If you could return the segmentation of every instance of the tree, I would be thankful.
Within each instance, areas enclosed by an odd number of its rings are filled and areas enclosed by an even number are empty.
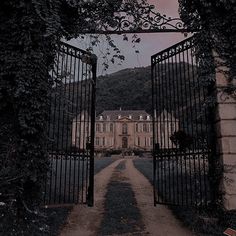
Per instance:
[[[193,143],[193,138],[189,135],[184,132],[185,131],[180,130],[175,132],[173,132],[175,133],[171,135],[170,139],[181,151],[185,151],[187,148],[191,148],[190,147]]]
[[[0,4],[0,62],[1,66],[0,73],[0,195],[0,234],[7,235],[43,235],[45,228],[41,225],[39,207],[49,164],[46,150],[47,140],[46,128],[48,114],[49,94],[52,82],[49,72],[53,65],[58,43],[62,38],[69,39],[76,37],[87,28],[94,29],[103,25],[107,26],[118,23],[113,20],[113,13],[120,7],[125,7],[127,14],[134,14],[141,5],[145,4],[145,0],[124,1],[120,0],[98,0],[94,1],[78,0],[17,0],[3,0]]]
[[[236,99],[236,63],[235,65],[236,58],[236,2],[233,0],[220,0],[216,1],[212,0],[179,0],[180,6],[180,14],[182,19],[188,27],[198,30],[197,31],[195,44],[197,49],[196,52],[198,58],[201,71],[200,75],[203,81],[207,81],[209,83],[215,82],[215,72],[219,71],[226,74],[228,79],[228,85],[222,90]],[[218,204],[222,209],[222,192],[220,191],[220,187],[223,176],[222,171],[223,173],[222,162],[219,155],[213,155],[209,160],[209,169],[210,183],[212,191],[212,201],[215,203],[214,210]],[[213,53],[214,51],[218,57],[219,56],[220,60],[215,60]],[[216,99],[213,94],[214,101],[212,105],[214,107]],[[210,113],[214,114],[214,110]]]
[[[202,75],[203,79],[210,81],[214,80],[215,70],[219,65],[215,63],[212,53],[213,49],[217,53],[222,60],[222,64],[220,66],[225,66],[229,69],[228,74],[229,78],[228,85],[228,92],[235,92],[236,67],[235,63],[236,59],[236,17],[235,13],[236,9],[236,2],[233,0],[221,0],[217,1],[211,0],[179,0],[180,7],[179,10],[181,18],[188,27],[197,31],[195,45],[198,47],[196,52],[202,69]]]

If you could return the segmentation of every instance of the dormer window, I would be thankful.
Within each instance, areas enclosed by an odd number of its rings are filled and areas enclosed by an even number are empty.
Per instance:
[[[129,119],[132,119],[132,115],[129,115]]]
[[[147,115],[147,120],[150,120],[150,115]]]
[[[110,117],[111,116],[107,115],[107,120],[110,121]]]
[[[141,114],[139,117],[139,120],[143,120],[143,116]]]
[[[121,115],[118,115],[118,119],[121,119]]]
[[[99,117],[99,120],[103,120],[103,116],[101,114]]]

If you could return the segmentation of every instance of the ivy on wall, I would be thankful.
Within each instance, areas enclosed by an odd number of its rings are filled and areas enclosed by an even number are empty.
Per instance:
[[[0,117],[0,235],[44,235],[47,230],[45,218],[40,213],[39,208],[43,191],[43,187],[49,166],[48,155],[46,151],[47,139],[46,129],[49,105],[49,94],[52,82],[49,72],[53,65],[58,43],[62,38],[69,39],[77,37],[82,27],[96,27],[102,24],[111,24],[114,11],[121,6],[122,0],[98,0],[94,1],[72,0],[2,0],[0,4]],[[122,3],[127,5],[127,11],[135,13],[135,9],[139,8],[140,4],[144,4],[145,0],[140,1],[136,0],[131,2],[126,0]]]
[[[199,1],[191,0],[179,0],[180,7],[179,11],[182,19],[187,26],[198,31],[195,38],[196,54],[198,58],[200,67],[200,75],[203,82],[206,82],[206,85],[210,85],[215,82],[215,72],[220,72],[225,74],[229,82],[221,92],[236,98],[236,21],[236,2],[233,0],[197,0]],[[212,196],[215,204],[214,207],[219,206],[219,209],[223,209],[223,199],[224,193],[221,191],[220,186],[223,176],[223,167],[221,159],[215,155],[209,160],[210,179],[212,190]],[[209,96],[210,100],[211,112],[210,116],[213,121],[215,119],[214,112],[214,107],[216,100],[214,96]],[[216,142],[213,136],[212,141]],[[216,211],[216,207],[212,209]]]
[[[217,0],[219,1],[211,0],[179,0],[180,9],[179,10],[181,18],[187,26],[187,27],[198,30],[196,37],[197,54],[200,64],[204,70],[202,74],[206,80],[213,80],[214,76],[210,77],[209,74],[214,74],[216,67],[226,67],[230,70],[225,71],[228,77],[228,92],[234,93],[236,82],[236,42],[236,2],[233,0]],[[212,54],[213,49],[221,59],[220,65],[215,63]]]
[[[133,14],[138,20],[138,9],[146,4],[146,0],[95,0],[5,0],[1,0],[0,5],[0,128],[0,234],[7,235],[42,235],[47,229],[40,219],[39,206],[43,190],[42,187],[46,177],[48,168],[48,156],[46,151],[47,137],[46,130],[50,89],[52,81],[49,72],[54,63],[54,58],[57,48],[57,44],[61,38],[69,39],[77,37],[81,31],[81,27],[94,29],[99,25],[114,24],[113,14],[122,4],[126,4],[127,14]],[[199,54],[202,59],[207,49],[214,47],[219,55],[224,59],[229,66],[230,82],[235,78],[235,59],[236,55],[235,33],[236,29],[235,24],[236,18],[235,13],[235,0],[206,1],[200,0],[179,0],[181,17],[188,26],[199,29]],[[108,38],[112,47],[119,51],[112,41]],[[213,62],[208,61],[209,69]]]

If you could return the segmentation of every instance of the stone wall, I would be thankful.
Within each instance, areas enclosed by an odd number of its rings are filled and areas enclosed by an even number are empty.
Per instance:
[[[224,195],[223,194],[224,205],[226,209],[231,210],[236,209],[236,97],[225,92],[225,88],[228,86],[227,75],[225,72],[227,72],[227,67],[218,66],[216,73],[216,86],[217,100],[216,119],[215,123],[216,127],[217,139],[217,144],[216,149],[217,153],[221,159],[223,164],[223,176],[222,180],[221,189],[223,191]],[[215,58],[217,62],[221,62],[216,54]]]

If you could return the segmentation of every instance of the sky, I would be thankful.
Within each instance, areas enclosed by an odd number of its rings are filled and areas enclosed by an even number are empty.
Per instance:
[[[109,63],[109,67],[107,71],[104,70],[104,66],[102,65],[104,61],[102,53],[106,48],[107,43],[103,38],[99,47],[94,49],[94,53],[98,56],[98,75],[104,75],[108,74],[127,68],[141,67],[150,65],[151,61],[151,56],[156,53],[163,50],[168,47],[172,46],[174,44],[179,42],[185,38],[182,33],[150,33],[146,34],[139,34],[141,41],[134,50],[133,46],[131,42],[123,41],[122,36],[116,35],[112,35],[112,39],[121,51],[121,52],[125,57],[125,61],[119,66],[117,61],[115,64]],[[156,11],[171,17],[179,17],[178,10],[178,0],[149,0],[149,3],[155,5]],[[77,39],[72,39],[69,43],[82,49],[86,49],[89,45],[90,41],[88,35],[85,40]],[[135,49],[139,51],[139,54],[135,53]],[[130,39],[133,35],[129,35]]]

